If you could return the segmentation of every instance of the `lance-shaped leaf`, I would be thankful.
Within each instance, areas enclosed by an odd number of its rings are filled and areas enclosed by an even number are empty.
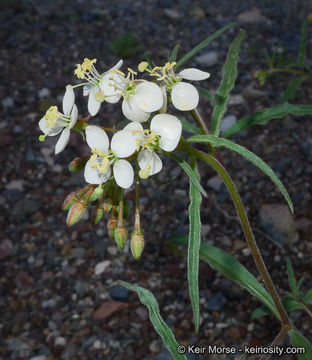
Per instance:
[[[296,330],[291,329],[288,333],[289,338],[292,345],[297,348],[302,348],[302,353],[300,354],[299,352],[296,354],[299,360],[311,360],[312,358],[312,346],[309,340],[297,330]]]
[[[195,328],[195,334],[198,334],[200,318],[199,301],[199,286],[198,282],[199,260],[199,254],[201,239],[201,231],[200,208],[201,203],[202,199],[200,192],[193,183],[190,181],[189,195],[190,199],[189,212],[189,234],[187,264],[187,273],[188,279],[189,291],[193,312]],[[193,158],[192,163],[192,168],[199,182],[199,175],[196,162]]]
[[[168,59],[169,62],[175,62],[177,58],[178,51],[180,46],[178,43],[174,48]]]
[[[191,123],[183,117],[179,117],[180,121],[181,121],[183,130],[189,133],[194,134],[201,134],[201,132],[199,128],[193,124]]]
[[[303,82],[305,79],[304,75],[299,77],[296,77],[287,87],[281,98],[280,103],[283,104],[287,102],[295,93],[298,88]]]
[[[260,169],[263,173],[267,175],[277,187],[280,191],[286,200],[289,206],[292,213],[294,212],[293,204],[287,191],[285,187],[275,174],[271,168],[260,158],[256,155],[247,149],[229,140],[221,138],[216,137],[212,135],[194,135],[186,141],[191,142],[200,142],[209,143],[216,147],[225,147],[239,154],[244,157],[251,162]]]
[[[303,23],[302,27],[300,44],[299,47],[299,65],[303,65],[305,58],[306,54],[307,42],[307,37],[308,23],[308,19],[306,18]]]
[[[227,278],[233,281],[246,290],[252,295],[259,299],[266,307],[270,309],[277,318],[280,318],[277,310],[270,295],[252,274],[231,255],[221,249],[203,242],[200,244],[199,258],[207,263],[215,270],[219,271]],[[169,244],[171,245],[187,247],[188,243],[188,237],[185,235],[176,235],[169,240]]]
[[[302,116],[307,115],[312,113],[312,105],[302,105],[284,104],[268,108],[266,108],[254,114],[245,117],[241,119],[235,124],[225,131],[222,137],[228,138],[241,131],[245,130],[254,125],[263,125],[267,124],[270,120],[278,118],[282,118],[289,114],[292,114],[298,116]]]
[[[137,293],[142,304],[148,308],[149,314],[150,319],[156,332],[160,335],[165,346],[171,354],[175,360],[187,360],[186,356],[178,353],[177,350],[178,344],[169,326],[165,323],[160,314],[159,307],[156,299],[152,293],[146,289],[142,287],[133,285],[123,281],[119,281],[118,284],[123,286],[128,289]]]
[[[206,192],[201,185],[198,178],[196,174],[188,162],[183,159],[175,154],[169,153],[167,153],[167,155],[176,161],[182,168],[189,177],[191,182],[192,182],[197,189],[201,192],[203,196],[207,197],[207,193]]]
[[[196,87],[198,91],[200,96],[206,97],[212,104],[213,105],[215,106],[216,105],[216,101],[215,96],[211,94],[205,89],[201,87],[198,86]]]
[[[237,75],[237,65],[242,42],[245,36],[245,31],[241,30],[241,31],[238,35],[233,41],[228,51],[226,60],[222,69],[222,78],[221,83],[219,87],[216,92],[215,98],[216,104],[213,111],[212,116],[212,120],[211,133],[218,137],[220,128],[221,122],[226,111],[228,102],[230,98],[230,94],[234,86]]]
[[[231,23],[216,31],[215,33],[208,37],[195,47],[189,52],[179,60],[174,68],[174,70],[176,70],[180,67],[187,61],[191,58],[201,50],[208,46],[212,41],[221,35],[230,28],[237,25],[235,24],[237,23]]]

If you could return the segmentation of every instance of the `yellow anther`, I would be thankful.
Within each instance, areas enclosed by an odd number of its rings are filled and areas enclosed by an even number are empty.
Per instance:
[[[145,179],[147,179],[150,175],[151,166],[149,165],[144,169],[140,170],[139,173],[140,178]]]
[[[83,63],[81,64],[76,64],[77,67],[74,72],[75,74],[78,78],[83,79],[86,77],[86,73],[92,71],[93,64],[98,60],[94,59],[90,60],[91,59],[85,58]]]
[[[47,128],[49,127],[53,128],[56,124],[56,120],[62,115],[58,110],[57,106],[51,106],[47,111],[45,115],[46,122],[46,126]]]
[[[116,73],[121,75],[124,76],[126,76],[124,75],[126,74],[121,71],[117,69],[112,70],[110,73],[112,74]],[[111,80],[114,80],[112,77]]]
[[[104,154],[101,150],[97,148],[93,148],[92,150],[92,154],[93,154],[90,158],[90,163],[92,168],[97,169],[100,174],[105,174],[107,171],[110,165],[109,158],[109,154]],[[100,157],[101,161],[101,162],[98,161],[97,157]]]
[[[142,62],[138,65],[138,69],[140,72],[144,72],[147,68],[148,67],[148,63],[143,61],[144,62]]]

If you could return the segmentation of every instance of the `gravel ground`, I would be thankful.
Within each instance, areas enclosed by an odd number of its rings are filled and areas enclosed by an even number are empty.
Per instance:
[[[133,261],[128,248],[121,254],[108,237],[104,220],[94,229],[86,220],[68,229],[65,225],[66,213],[59,210],[67,193],[85,184],[81,173],[70,174],[66,167],[74,157],[88,152],[88,147],[81,144],[79,136],[73,135],[66,150],[58,156],[53,155],[55,139],[49,138],[43,143],[38,142],[40,131],[37,125],[47,107],[61,101],[65,85],[74,81],[73,68],[85,57],[99,59],[99,69],[104,70],[121,57],[110,50],[110,43],[120,34],[132,33],[138,47],[125,61],[127,66],[134,66],[148,55],[157,63],[163,63],[174,45],[179,43],[185,53],[208,35],[230,22],[243,19],[239,16],[256,5],[256,1],[151,1],[65,1],[6,1],[0,3],[1,37],[0,63],[3,69],[1,81],[0,136],[1,163],[0,268],[0,359],[6,359],[59,359],[170,359],[149,321],[147,310],[140,304],[137,295],[110,285],[120,279],[146,287],[157,297],[163,317],[173,330],[179,343],[242,346],[246,344],[267,345],[279,331],[279,323],[271,316],[250,321],[250,315],[260,305],[257,301],[204,263],[200,263],[200,296],[202,323],[198,337],[193,336],[192,313],[188,295],[185,258],[175,255],[164,244],[174,233],[188,233],[188,178],[172,161],[165,160],[166,167],[158,179],[177,178],[172,182],[160,185],[152,179],[142,184],[142,219],[146,245],[140,262]],[[292,197],[295,207],[294,219],[288,217],[281,196],[267,178],[241,158],[224,151],[225,163],[241,194],[257,239],[270,272],[282,295],[289,291],[284,256],[291,256],[297,277],[305,276],[304,289],[311,287],[312,233],[311,197],[312,149],[312,134],[309,117],[289,117],[272,121],[265,127],[255,127],[235,137],[236,141],[262,157],[280,176]],[[292,78],[285,76],[271,77],[262,89],[253,77],[253,72],[266,67],[264,52],[278,48],[295,57],[303,17],[312,10],[307,1],[290,1],[261,1],[257,19],[240,25],[247,30],[239,67],[239,75],[228,114],[238,118],[278,103],[280,94]],[[209,191],[209,198],[204,200],[202,212],[203,240],[220,247],[233,254],[256,275],[256,270],[228,195],[211,170],[201,166],[202,181]],[[199,65],[202,60],[194,59],[190,64],[211,72],[211,78],[202,85],[212,92],[217,88],[226,51],[237,30],[230,30],[200,54],[214,53],[215,62]],[[295,324],[311,339],[311,320],[301,310],[291,314]],[[262,217],[269,212],[286,222],[280,239],[278,228],[273,235]],[[98,121],[110,123],[122,117],[115,106],[107,106],[100,113]],[[311,104],[312,88],[305,82],[294,103]],[[209,119],[212,107],[202,99],[200,109],[203,116]],[[87,113],[86,101],[80,101],[82,116]],[[135,197],[132,189],[127,195],[130,202]],[[219,355],[216,359],[231,359]],[[278,359],[292,360],[290,356]],[[311,52],[311,35],[308,46]]]

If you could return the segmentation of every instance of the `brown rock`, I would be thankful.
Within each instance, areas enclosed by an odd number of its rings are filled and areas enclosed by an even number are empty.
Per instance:
[[[94,320],[103,320],[107,318],[113,314],[114,313],[127,308],[128,306],[129,305],[122,302],[108,301],[109,302],[104,302],[93,314],[92,316]]]

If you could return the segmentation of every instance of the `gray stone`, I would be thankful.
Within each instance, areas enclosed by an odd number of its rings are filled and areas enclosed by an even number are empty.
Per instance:
[[[220,132],[223,133],[237,122],[237,120],[236,116],[232,115],[229,115],[223,118],[220,128]]]
[[[41,88],[43,89],[39,90],[38,94],[39,98],[46,98],[50,96],[50,90],[47,88]]]
[[[34,213],[38,210],[40,206],[39,202],[29,198],[25,198],[17,202],[13,207],[13,208],[11,212],[11,216],[16,219],[23,219],[25,215],[26,216]]]
[[[118,286],[120,285],[113,287],[112,287],[109,292],[110,297],[114,300],[127,302],[128,300],[129,295],[130,291],[122,286]]]
[[[2,102],[2,106],[5,108],[10,108],[14,106],[14,101],[11,97],[7,97],[3,99]]]
[[[268,204],[262,206],[259,213],[260,223],[264,231],[274,238],[278,242],[288,244],[292,244],[298,241],[299,235],[297,231],[296,224],[293,218],[287,205],[275,204]]]
[[[183,17],[181,13],[176,10],[167,8],[163,10],[165,15],[169,18],[173,20],[179,20],[183,18],[181,17]]]
[[[214,311],[220,311],[222,307],[223,307],[227,300],[221,292],[216,292],[218,293],[207,300],[207,306],[209,310]]]
[[[223,182],[222,178],[218,175],[217,175],[211,178],[207,181],[207,186],[208,186],[214,190],[219,192],[223,184]]]
[[[195,61],[200,65],[209,67],[214,65],[217,64],[218,60],[218,55],[216,52],[212,51],[203,54],[195,58]]]

